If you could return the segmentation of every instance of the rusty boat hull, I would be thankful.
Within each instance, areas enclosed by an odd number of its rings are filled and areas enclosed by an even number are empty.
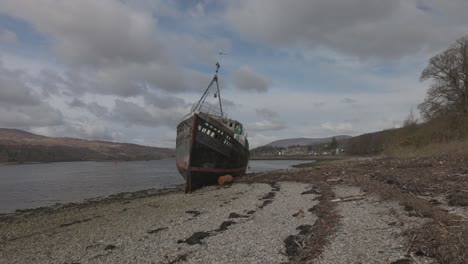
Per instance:
[[[228,174],[234,176],[239,176],[245,174],[248,165],[249,155],[248,141],[240,142],[235,132],[226,125],[222,119],[201,112],[197,112],[183,120],[177,127],[176,152],[176,163],[178,170],[186,181],[185,188],[186,193],[191,192],[204,186],[209,185],[216,184],[219,176]]]

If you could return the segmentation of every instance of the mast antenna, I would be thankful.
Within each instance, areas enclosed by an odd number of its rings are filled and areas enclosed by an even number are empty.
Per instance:
[[[212,80],[202,96],[195,107],[194,110],[200,110],[205,101],[205,100],[208,95],[208,93],[214,83],[216,84],[216,91],[214,95],[215,99],[217,97],[219,102],[220,110],[221,117],[224,117],[224,113],[223,113],[221,97],[218,80],[218,76],[220,65],[218,61],[215,66],[216,66],[216,68],[214,76]],[[220,60],[222,55],[227,55],[227,53],[219,52],[219,58]]]
[[[224,52],[220,52],[218,53],[219,57],[219,60],[217,61],[221,61],[222,54],[223,55],[227,55],[229,54]]]

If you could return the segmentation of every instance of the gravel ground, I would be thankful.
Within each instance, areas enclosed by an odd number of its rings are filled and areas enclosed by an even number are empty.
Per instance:
[[[228,188],[208,187],[189,195],[181,193],[173,193],[157,196],[76,207],[71,207],[45,214],[19,215],[11,219],[0,222],[0,263],[174,263],[178,262],[199,263],[278,263],[288,261],[284,240],[289,236],[300,232],[295,229],[302,225],[313,225],[316,217],[306,210],[317,204],[314,193],[302,194],[311,186],[303,183],[284,182],[276,184],[235,184]]]
[[[340,227],[329,245],[327,246],[322,254],[315,263],[325,264],[352,263],[412,263],[412,260],[408,259],[407,254],[407,250],[410,242],[406,240],[402,234],[404,231],[423,224],[425,220],[419,217],[409,217],[397,202],[382,202],[378,197],[364,193],[359,188],[340,185],[333,188],[337,198],[356,197],[362,196],[364,199],[346,202],[339,202],[337,209],[340,216],[342,217]]]
[[[222,263],[304,263],[433,263],[437,260],[450,259],[439,263],[466,263],[463,259],[454,257],[463,253],[457,248],[465,245],[464,230],[466,207],[447,207],[446,195],[440,195],[440,202],[432,196],[423,199],[413,193],[399,192],[395,179],[407,180],[397,174],[379,175],[370,179],[374,166],[355,163],[355,168],[338,164],[333,165],[262,173],[239,179],[237,183],[227,187],[210,186],[188,195],[175,191],[163,194],[147,192],[125,194],[101,201],[69,206],[53,210],[49,209],[19,213],[9,217],[0,217],[0,263]],[[422,257],[435,242],[439,243],[438,236],[427,236],[439,230],[441,234],[458,234],[456,249],[445,255],[431,255],[437,258]],[[445,242],[440,242],[440,252],[446,252],[453,247],[443,247]],[[412,176],[421,169],[419,163],[417,169],[409,168]],[[350,201],[336,200],[350,197],[359,198]],[[416,189],[409,183],[402,187]],[[375,181],[382,178],[386,186]],[[439,210],[436,206],[444,206],[446,211]]]

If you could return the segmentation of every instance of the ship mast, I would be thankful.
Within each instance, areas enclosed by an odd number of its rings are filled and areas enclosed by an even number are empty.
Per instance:
[[[207,98],[209,90],[210,90],[215,82],[216,85],[216,90],[215,97],[218,97],[220,110],[221,117],[223,117],[224,116],[222,107],[220,90],[219,87],[218,78],[218,74],[220,66],[220,65],[217,61],[216,66],[216,68],[214,76],[212,80],[200,99],[194,109],[194,111],[198,109],[199,110],[200,110],[205,101],[206,97]]]

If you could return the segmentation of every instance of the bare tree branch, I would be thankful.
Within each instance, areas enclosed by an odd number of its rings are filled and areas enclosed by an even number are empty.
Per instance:
[[[430,59],[428,64],[421,74],[420,81],[431,80],[432,82],[431,86],[428,91],[426,99],[418,107],[424,119],[428,120],[439,116],[452,115],[468,115],[468,35],[458,40],[447,49],[441,53],[434,56]]]

